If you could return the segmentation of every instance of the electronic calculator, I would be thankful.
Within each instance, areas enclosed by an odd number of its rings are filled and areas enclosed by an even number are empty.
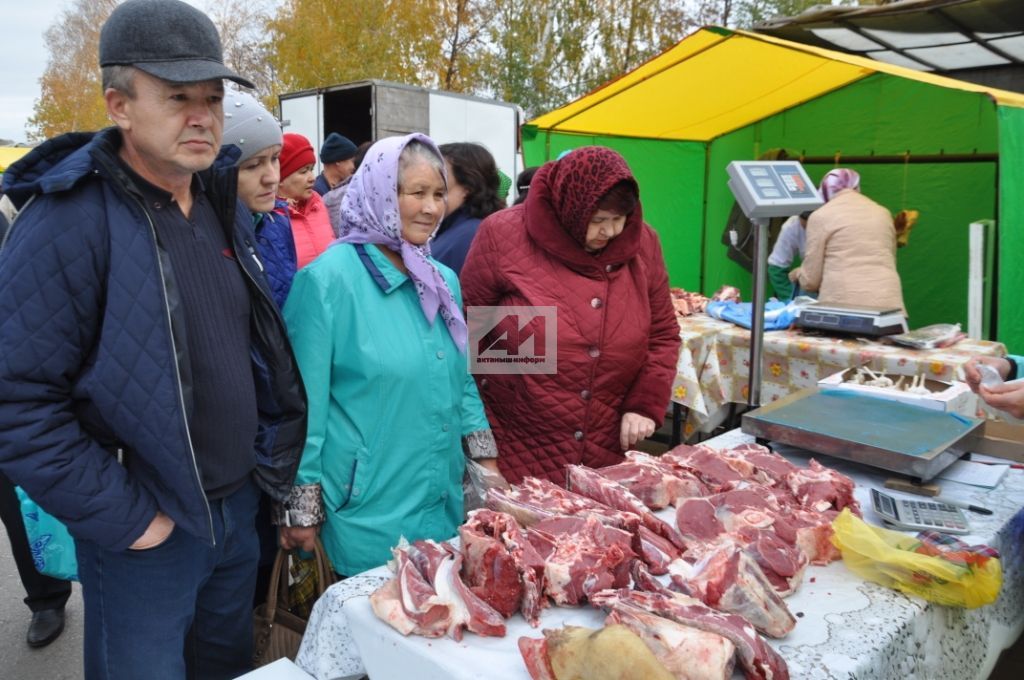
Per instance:
[[[966,518],[959,508],[941,503],[924,500],[898,499],[872,488],[871,493],[873,509],[888,523],[899,529],[926,531],[935,531],[951,534],[966,534],[970,531]]]

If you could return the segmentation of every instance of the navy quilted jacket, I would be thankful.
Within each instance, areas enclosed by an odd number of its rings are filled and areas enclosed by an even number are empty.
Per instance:
[[[273,297],[279,308],[283,308],[292,284],[297,268],[297,261],[294,241],[292,236],[290,220],[287,214],[287,202],[278,198],[275,203],[275,211],[254,215],[255,224],[256,246],[264,267],[264,272]]]
[[[113,128],[96,133],[71,133],[46,142],[6,171],[3,189],[22,210],[10,230],[0,260],[0,468],[42,506],[67,524],[72,534],[115,550],[125,549],[141,535],[159,508],[187,532],[212,542],[211,518],[189,438],[187,415],[192,407],[188,354],[174,273],[142,206],[141,197],[116,159],[121,134]],[[306,398],[280,316],[261,273],[248,211],[236,200],[237,174],[207,171],[201,177],[249,282],[252,304],[252,358],[260,412],[256,480],[264,490],[279,501],[288,495],[305,439]],[[120,448],[128,452],[123,466],[112,452]]]

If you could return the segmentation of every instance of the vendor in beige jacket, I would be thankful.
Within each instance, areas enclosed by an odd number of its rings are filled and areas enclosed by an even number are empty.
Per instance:
[[[831,171],[823,178],[820,191],[826,204],[811,214],[807,224],[806,251],[802,266],[790,273],[791,280],[798,281],[803,290],[817,293],[821,303],[876,307],[899,308],[906,313],[899,275],[896,268],[896,235],[892,217],[888,210],[860,193],[860,177],[854,170],[839,168]]]

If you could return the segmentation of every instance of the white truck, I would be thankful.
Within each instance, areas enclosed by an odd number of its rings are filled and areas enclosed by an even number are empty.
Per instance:
[[[318,154],[324,138],[332,132],[338,132],[357,144],[389,136],[420,132],[427,134],[438,144],[454,142],[474,142],[482,144],[492,153],[500,170],[514,180],[523,166],[518,148],[519,132],[519,109],[514,104],[455,93],[376,80],[365,80],[279,95],[280,113],[285,132],[295,132],[308,137]]]

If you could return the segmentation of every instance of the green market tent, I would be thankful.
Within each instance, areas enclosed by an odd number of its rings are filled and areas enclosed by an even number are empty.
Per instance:
[[[1024,351],[1024,318],[1017,295],[1024,292],[1024,96],[762,35],[711,27],[701,29],[647,63],[578,100],[531,121],[522,129],[526,165],[538,165],[565,150],[596,143],[622,152],[640,182],[646,220],[661,234],[672,285],[709,294],[725,283],[741,286],[749,300],[751,274],[727,258],[721,238],[733,202],[724,169],[731,160],[752,159],[771,149],[783,148],[801,156],[813,181],[838,164],[861,172],[863,192],[894,212],[907,208],[922,212],[908,245],[897,256],[912,327],[941,322],[967,322],[968,223],[991,218],[998,222],[998,248],[993,271],[988,273],[994,292],[989,318],[992,337],[1007,343],[1013,351]]]

